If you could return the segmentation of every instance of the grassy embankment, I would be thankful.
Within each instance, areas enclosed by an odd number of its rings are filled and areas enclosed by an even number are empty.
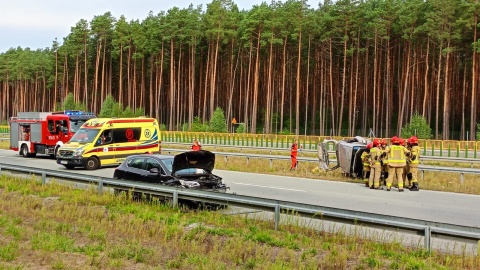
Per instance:
[[[278,231],[272,230],[272,223],[263,219],[222,214],[218,212],[198,212],[172,208],[157,202],[134,202],[123,196],[116,196],[109,194],[97,195],[95,190],[74,190],[58,184],[41,185],[38,181],[0,176],[0,269],[480,269],[480,256],[467,253],[456,255],[434,252],[430,254],[420,248],[407,248],[386,233],[382,236],[392,241],[388,243],[365,240],[365,230],[357,227],[354,233],[332,234],[311,229],[295,219],[287,220]],[[423,243],[412,243],[415,247]]]
[[[342,174],[340,169],[328,172],[311,171],[316,168],[318,164],[311,162],[300,162],[298,170],[294,171],[289,170],[291,163],[289,160],[273,160],[271,167],[269,162],[271,161],[257,158],[250,158],[247,165],[247,159],[244,157],[228,157],[226,161],[223,156],[217,156],[215,167],[216,169],[270,174],[288,176],[337,181],[362,183],[362,180],[346,177]],[[470,174],[464,174],[463,184],[461,182],[459,173],[424,172],[424,180],[419,180],[420,189],[473,194],[480,194],[480,180],[478,176]],[[471,168],[470,163],[425,162],[425,165],[455,167],[459,168],[466,167]],[[232,148],[226,148],[205,146],[201,149],[219,152],[241,152]],[[250,150],[243,148],[242,153],[270,155],[270,152],[266,150]],[[165,142],[161,147],[171,149],[177,148],[181,151],[188,150],[188,146],[176,145],[169,145]],[[316,155],[312,153],[300,152],[299,157],[307,157],[316,158]],[[473,168],[480,168],[480,162],[474,164]],[[282,153],[288,156],[290,153],[286,151]],[[280,151],[272,154],[273,155],[282,154]]]

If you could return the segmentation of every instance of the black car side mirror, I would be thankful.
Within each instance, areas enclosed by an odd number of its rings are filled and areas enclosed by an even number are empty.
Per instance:
[[[148,171],[153,174],[158,174],[159,172],[158,168],[152,168]]]

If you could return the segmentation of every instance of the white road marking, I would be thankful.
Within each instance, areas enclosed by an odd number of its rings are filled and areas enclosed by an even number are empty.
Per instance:
[[[251,186],[267,188],[283,190],[293,191],[302,192],[307,192],[303,190],[290,189],[286,188],[282,188],[269,186],[265,186],[249,184],[243,183],[234,182],[231,184],[243,185],[247,186]]]

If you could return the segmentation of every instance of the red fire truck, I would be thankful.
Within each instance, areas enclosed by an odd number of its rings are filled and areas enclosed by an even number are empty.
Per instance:
[[[9,121],[10,125],[10,149],[17,151],[24,157],[34,157],[38,154],[46,154],[55,157],[59,147],[70,140],[77,130],[89,119],[97,117],[93,113],[71,110],[57,112],[19,112],[17,117],[11,117]]]

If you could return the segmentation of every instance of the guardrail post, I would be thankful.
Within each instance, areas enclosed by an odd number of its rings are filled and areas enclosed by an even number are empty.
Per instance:
[[[457,151],[456,156],[458,159],[459,155],[460,147],[458,143],[456,149]]]
[[[468,158],[468,143],[467,141],[465,148],[465,158]]]
[[[478,148],[477,150],[477,144],[475,144],[474,147],[474,158],[477,158],[477,152]]]
[[[421,179],[423,182],[424,178],[424,170],[421,170]]]
[[[449,144],[448,149],[448,157],[451,157],[451,147]]]
[[[273,164],[273,159],[270,159],[270,167],[271,169],[273,165],[272,162]]]
[[[103,182],[102,178],[100,178],[98,184],[98,194],[101,195],[102,195],[103,191]]]
[[[426,155],[427,147],[427,140],[425,140],[423,151],[424,149],[424,151],[423,155],[425,156]]]
[[[432,146],[431,150],[432,149],[431,151],[431,155],[434,156],[435,156],[434,151],[435,147],[433,143]]]
[[[178,206],[178,191],[174,190],[176,191],[173,191],[172,207],[174,208]]]
[[[274,225],[274,229],[277,230],[278,230],[278,228],[280,220],[280,205],[278,204],[276,205],[275,206],[275,210]]]
[[[441,143],[440,146],[440,157],[444,156],[443,155],[443,143]]]
[[[426,250],[430,253],[431,251],[431,227],[425,227],[424,232],[424,245]]]
[[[227,156],[225,156],[224,159],[225,163],[229,162],[228,161]]]
[[[46,183],[46,173],[44,170],[42,173],[42,185],[45,185]]]
[[[464,184],[464,174],[462,173],[460,173],[460,180],[461,184]]]
[[[245,158],[247,159],[246,162],[248,166],[249,163],[249,157]]]

